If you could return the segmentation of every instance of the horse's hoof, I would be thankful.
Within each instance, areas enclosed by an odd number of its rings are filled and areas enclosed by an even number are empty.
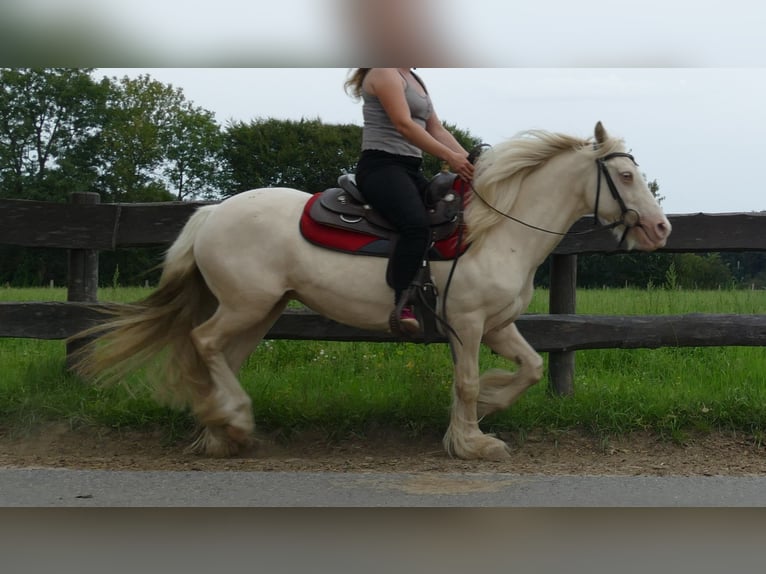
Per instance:
[[[253,443],[253,438],[250,431],[231,425],[226,425],[225,427],[226,435],[233,441],[242,447],[249,448]]]
[[[497,461],[503,461],[511,459],[511,451],[509,446],[504,442],[498,439],[494,439],[493,443],[482,449],[481,456],[482,460]]]
[[[239,454],[242,450],[251,447],[250,438],[244,439],[241,432],[233,432],[236,439],[232,436],[231,426],[225,427],[204,427],[197,438],[185,451],[189,454],[193,454],[200,455],[212,458],[227,458]]]

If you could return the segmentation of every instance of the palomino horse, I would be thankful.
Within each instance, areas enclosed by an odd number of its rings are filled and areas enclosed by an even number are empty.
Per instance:
[[[90,332],[100,334],[79,363],[82,375],[114,381],[159,357],[167,367],[159,385],[191,410],[203,428],[191,450],[213,456],[230,456],[251,442],[254,425],[251,401],[235,375],[292,299],[336,321],[363,329],[388,330],[393,296],[385,281],[386,258],[348,255],[312,245],[299,234],[299,219],[310,195],[293,189],[272,188],[249,191],[196,211],[166,254],[159,286],[149,297]],[[506,443],[479,430],[479,418],[509,406],[542,377],[543,362],[513,324],[531,301],[534,272],[574,222],[590,212],[630,248],[653,250],[664,246],[672,228],[621,140],[610,137],[599,122],[594,137],[586,140],[542,131],[528,131],[484,152],[477,163],[473,195],[464,215],[471,247],[461,258],[448,293],[450,336],[454,366],[453,397],[449,426],[442,443],[450,455],[466,459],[497,459],[509,456]],[[515,372],[493,370],[480,376],[478,358],[482,342],[518,366]],[[432,275],[440,293],[444,288],[451,262],[432,262]]]

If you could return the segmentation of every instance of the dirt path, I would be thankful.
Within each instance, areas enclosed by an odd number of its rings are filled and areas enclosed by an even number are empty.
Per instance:
[[[375,436],[331,443],[312,436],[297,437],[286,444],[264,439],[253,452],[239,458],[220,460],[184,454],[184,444],[166,444],[161,432],[143,433],[102,430],[98,432],[73,431],[58,425],[51,425],[29,436],[12,437],[0,430],[0,467],[33,467],[122,470],[288,471],[423,472],[506,472],[524,474],[565,475],[643,475],[662,476],[719,475],[740,476],[766,473],[766,447],[743,435],[714,434],[690,438],[683,446],[646,434],[638,434],[611,440],[602,440],[579,433],[566,433],[526,436],[523,441],[517,436],[502,436],[512,447],[512,459],[502,462],[461,461],[450,459],[442,450],[439,437],[411,439],[403,436]]]

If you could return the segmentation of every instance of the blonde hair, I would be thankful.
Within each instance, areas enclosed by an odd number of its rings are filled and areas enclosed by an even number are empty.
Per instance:
[[[345,92],[356,99],[361,98],[362,92],[362,86],[366,76],[371,69],[372,68],[355,68],[350,74],[344,85]]]

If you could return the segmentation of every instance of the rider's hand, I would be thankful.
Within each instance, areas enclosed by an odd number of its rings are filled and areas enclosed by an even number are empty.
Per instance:
[[[467,154],[454,152],[447,160],[453,172],[457,174],[462,179],[467,182],[472,181],[474,173],[474,166],[468,159]]]

